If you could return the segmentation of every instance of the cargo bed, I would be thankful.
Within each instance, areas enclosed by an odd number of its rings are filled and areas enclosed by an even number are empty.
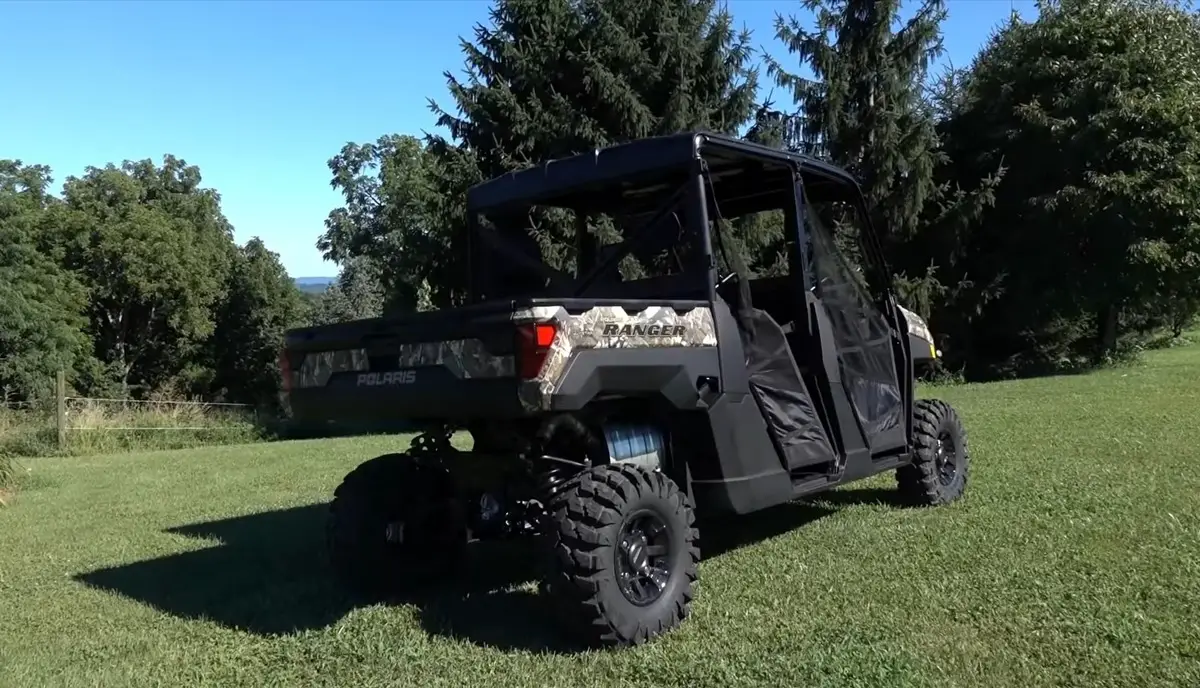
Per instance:
[[[515,419],[550,409],[554,388],[576,351],[621,346],[620,363],[597,358],[607,369],[605,380],[619,387],[640,388],[662,375],[676,375],[673,348],[716,347],[711,312],[703,302],[670,300],[525,299],[488,302],[461,308],[392,316],[293,330],[287,334],[281,360],[288,403],[296,422],[387,430],[427,419],[445,421]],[[631,360],[630,348],[648,349]]]
[[[281,358],[288,402],[295,421],[387,427],[391,423],[406,423],[423,418],[486,417],[502,418],[520,415],[515,356],[517,325],[513,320],[515,305],[507,300],[464,308],[376,318],[289,331]]]

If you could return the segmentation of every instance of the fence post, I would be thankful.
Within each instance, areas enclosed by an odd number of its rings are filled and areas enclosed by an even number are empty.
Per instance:
[[[66,443],[66,432],[67,428],[66,409],[66,383],[64,370],[58,370],[56,378],[56,412],[57,426],[58,446],[60,450],[65,449]]]

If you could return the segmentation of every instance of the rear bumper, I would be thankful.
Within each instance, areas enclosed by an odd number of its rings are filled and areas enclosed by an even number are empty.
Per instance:
[[[352,373],[349,377],[334,377],[326,387],[293,388],[288,395],[292,418],[298,423],[341,426],[359,426],[385,429],[409,425],[427,420],[452,421],[517,419],[528,415],[519,392],[520,381],[511,379],[462,380],[443,374],[443,369],[428,368],[428,378],[408,384],[390,385],[357,385]]]

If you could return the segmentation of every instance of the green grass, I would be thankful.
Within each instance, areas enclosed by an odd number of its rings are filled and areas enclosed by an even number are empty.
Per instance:
[[[0,685],[497,686],[668,686],[751,685],[802,686],[1200,686],[1200,364],[1200,346],[1152,352],[1144,364],[1090,375],[943,388],[935,393],[959,406],[971,433],[974,463],[968,499],[944,509],[915,510],[889,506],[890,474],[740,521],[741,542],[729,532],[707,536],[695,613],[682,629],[636,651],[576,653],[565,648],[528,582],[528,555],[520,549],[484,553],[465,583],[395,605],[354,608],[330,584],[321,550],[322,505],[343,474],[360,460],[398,446],[396,439],[362,438],[221,447],[187,451],[30,460],[31,476],[11,507],[0,510]]]

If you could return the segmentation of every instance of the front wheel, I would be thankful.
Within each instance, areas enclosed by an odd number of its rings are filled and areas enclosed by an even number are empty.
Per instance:
[[[949,404],[940,400],[922,399],[914,403],[914,435],[915,455],[912,463],[899,468],[896,473],[898,485],[902,498],[915,505],[933,506],[946,504],[958,499],[965,493],[969,475],[970,459],[966,431],[959,416]]]
[[[569,624],[580,630],[584,640],[594,645],[621,646],[639,644],[680,625],[689,614],[700,553],[692,503],[670,478],[660,472],[611,463],[584,471],[557,495],[548,509],[556,568],[546,586]]]

